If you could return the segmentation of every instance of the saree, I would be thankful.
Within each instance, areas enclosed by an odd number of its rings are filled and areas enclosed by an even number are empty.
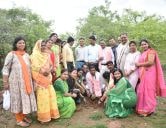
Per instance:
[[[60,47],[59,46],[54,44],[51,49],[54,53],[56,60],[55,61],[56,71],[56,75],[57,77],[60,76],[61,72],[61,67],[59,63],[60,63]]]
[[[55,55],[53,51],[52,51],[48,54],[50,54],[50,58],[53,66],[53,70],[51,72],[52,78],[52,82],[53,84],[56,79],[57,79],[56,72],[55,73],[57,66],[56,68],[55,59],[56,61]]]
[[[58,78],[55,82],[54,84],[54,88],[56,92],[57,96],[57,101],[60,114],[60,118],[70,118],[73,114],[76,109],[75,101],[74,101],[72,97],[68,97],[64,96],[64,93],[69,91],[68,87],[67,82],[62,80],[63,79]]]
[[[51,74],[50,72],[47,76],[42,73],[42,72],[47,71],[49,71],[52,66],[51,65],[50,58],[48,53],[41,52],[41,40],[37,41],[32,53],[31,58],[32,78],[33,76],[34,83],[36,87],[37,106],[38,110],[37,111],[38,120],[42,122],[47,122],[51,120],[51,118],[57,119],[58,117],[59,119],[59,114],[56,97],[56,94],[53,88],[51,80],[52,80]]]
[[[106,105],[104,109],[106,116],[110,118],[111,117],[118,117],[123,118],[121,117],[126,117],[131,113],[133,112],[133,107],[135,106],[136,102],[137,99],[136,94],[133,88],[132,88],[130,83],[123,77],[116,83],[115,88],[114,88],[107,92],[107,98]]]
[[[135,89],[138,81],[139,76],[138,75],[138,70],[136,66],[135,67],[135,63],[137,63],[140,55],[140,53],[141,52],[137,51],[133,53],[129,53],[126,57],[126,59],[124,67],[124,71],[127,73],[132,72],[130,71],[134,71],[128,76],[126,76],[126,77],[131,84],[134,89]]]
[[[139,60],[140,63],[144,63],[148,61],[148,55],[153,54],[155,57],[155,61],[153,65],[148,67],[141,67],[140,66],[139,71],[140,82],[137,89],[138,102],[137,100],[136,110],[138,114],[149,114],[154,112],[157,104],[156,100],[156,96],[166,97],[166,88],[164,80],[163,72],[161,66],[160,61],[159,59],[156,51],[152,49],[148,49],[148,50],[143,52],[140,57]],[[150,80],[149,78],[150,75]]]

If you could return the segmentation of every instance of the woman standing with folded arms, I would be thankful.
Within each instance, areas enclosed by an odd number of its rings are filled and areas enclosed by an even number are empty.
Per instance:
[[[32,121],[31,119],[27,118],[27,116],[26,115],[37,110],[35,97],[34,92],[34,90],[31,77],[30,62],[29,56],[26,52],[26,43],[24,38],[22,37],[16,37],[13,44],[13,51],[9,52],[7,56],[6,57],[3,69],[2,68],[3,80],[3,84],[5,89],[9,89],[10,93],[11,112],[15,114],[15,116],[17,124],[18,125],[22,127],[28,127]]]
[[[50,55],[45,51],[46,49],[46,45],[45,41],[38,40],[36,43],[31,56],[31,60],[32,74],[36,90],[37,104],[37,109],[38,107],[37,114],[37,118],[41,123],[45,123],[51,121],[51,119],[55,119],[59,118],[59,113],[57,104],[56,95],[54,89],[52,85],[52,80],[51,71],[53,67],[50,57]]]

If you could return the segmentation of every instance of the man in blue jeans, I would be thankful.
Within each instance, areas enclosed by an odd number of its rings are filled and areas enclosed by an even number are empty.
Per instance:
[[[83,68],[81,67],[85,64],[85,60],[86,48],[84,44],[85,44],[85,39],[84,38],[80,38],[79,41],[79,46],[77,46],[75,50],[76,64],[76,68],[78,69],[79,68]]]

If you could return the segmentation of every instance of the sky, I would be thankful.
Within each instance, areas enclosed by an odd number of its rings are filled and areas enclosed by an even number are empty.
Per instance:
[[[68,32],[72,33],[76,33],[76,29],[75,29],[78,24],[78,19],[87,17],[88,13],[88,11],[92,8],[96,6],[104,5],[104,0],[0,0],[0,8],[7,9],[9,9],[15,7],[23,7],[28,8],[32,10],[32,12],[39,14],[44,20],[52,20],[54,24],[52,28],[56,33],[61,34]],[[139,11],[146,11],[148,15],[149,14],[155,14],[160,15],[166,17],[166,0],[110,0],[111,4],[110,9],[113,11],[117,10],[120,14],[123,12],[123,9],[128,8]]]

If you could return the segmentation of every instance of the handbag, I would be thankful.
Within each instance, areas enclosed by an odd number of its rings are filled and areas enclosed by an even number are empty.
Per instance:
[[[10,106],[10,95],[9,90],[6,90],[3,94],[3,109],[8,110],[9,110]]]

